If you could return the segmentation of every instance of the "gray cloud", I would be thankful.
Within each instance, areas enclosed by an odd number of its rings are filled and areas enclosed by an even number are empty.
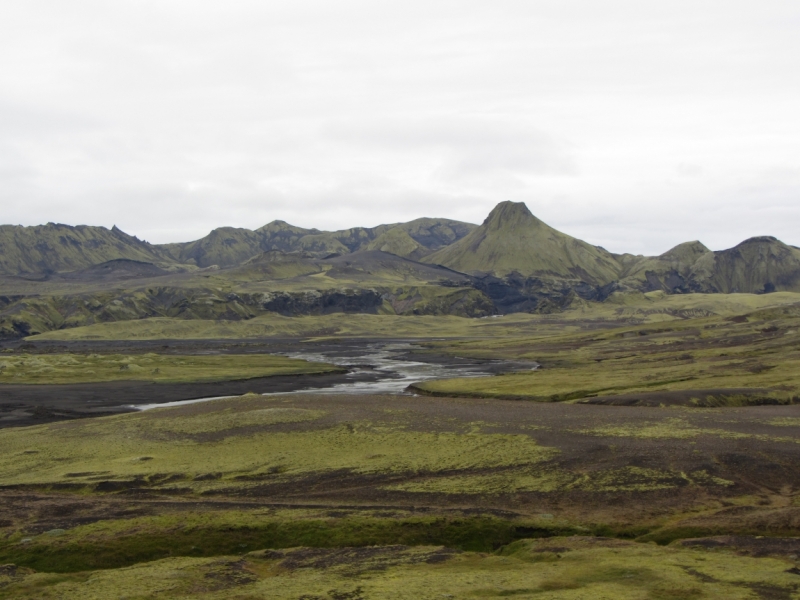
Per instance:
[[[257,227],[277,217],[306,227],[333,228],[406,220],[420,216],[449,216],[479,223],[498,200],[525,201],[536,214],[560,229],[618,251],[658,253],[683,240],[697,238],[716,248],[731,245],[750,235],[770,233],[799,246],[800,141],[800,35],[800,6],[782,1],[641,3],[630,0],[503,1],[495,3],[441,0],[377,3],[364,0],[298,0],[292,3],[176,1],[30,0],[5,7],[0,26],[0,222],[31,224],[48,221],[116,225],[154,242],[192,239],[219,225]]]

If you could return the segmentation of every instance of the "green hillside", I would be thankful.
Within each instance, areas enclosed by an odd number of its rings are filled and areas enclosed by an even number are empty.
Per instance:
[[[766,293],[778,291],[800,291],[800,249],[787,245],[773,237],[765,236],[751,238],[730,249],[719,251],[711,251],[698,241],[683,243],[657,257],[649,257],[625,255],[617,256],[617,260],[624,266],[621,282],[623,288],[630,288],[646,292],[660,290],[670,293],[702,292],[707,293]]]
[[[228,227],[216,228],[203,238],[186,244],[170,244],[162,247],[177,261],[204,267],[215,265],[223,267],[241,264],[262,251],[262,236],[248,229]]]
[[[476,229],[474,225],[460,222],[441,219],[421,218],[408,223],[392,226],[367,245],[365,249],[370,250],[377,250],[417,260],[457,241]]]
[[[671,292],[688,292],[692,268],[702,256],[713,253],[699,241],[692,241],[683,243],[656,257],[651,257],[624,255],[618,258],[618,262],[623,263],[622,283],[629,286],[646,292],[660,290]]]
[[[169,254],[158,248],[125,233],[115,227],[110,230],[103,227],[77,226],[49,223],[45,225],[28,227],[7,225],[0,225],[0,273],[11,274],[36,274],[75,270],[117,259],[127,259],[155,263],[174,263]]]
[[[379,250],[414,259],[430,253],[467,235],[475,226],[470,224],[444,219],[421,218],[408,223],[381,225],[371,228],[357,227],[331,232],[296,227],[278,219],[256,230],[226,227],[216,229],[203,238],[192,242],[162,245],[158,247],[176,261],[204,267],[215,265],[220,267],[237,266],[264,252],[276,251],[285,252],[308,252],[321,257],[332,254],[345,254],[362,250]]]
[[[766,293],[776,291],[800,291],[800,249],[788,245],[770,236],[751,238],[730,249],[702,255],[692,268],[691,278],[694,291],[700,291],[722,293],[742,292],[749,293]]]
[[[605,250],[564,234],[550,227],[534,216],[523,203],[502,202],[494,208],[482,225],[460,240],[425,258],[424,262],[438,264],[466,273],[490,273],[500,277],[515,272],[525,276],[550,276],[582,280],[594,284],[605,284],[618,278],[621,268],[613,256]]]

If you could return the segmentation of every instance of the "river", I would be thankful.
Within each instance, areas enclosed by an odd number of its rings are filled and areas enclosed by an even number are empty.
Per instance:
[[[537,363],[520,361],[479,359],[420,352],[423,348],[411,342],[374,342],[356,346],[332,344],[328,346],[315,347],[313,351],[278,352],[285,356],[315,362],[323,362],[348,368],[349,372],[341,382],[321,387],[315,384],[313,377],[298,378],[296,388],[289,391],[261,394],[267,396],[278,394],[405,394],[409,385],[427,380],[460,377],[478,377],[510,372],[530,371],[538,367]],[[190,404],[228,398],[236,396],[211,396],[179,401],[134,405],[136,409],[141,410]]]

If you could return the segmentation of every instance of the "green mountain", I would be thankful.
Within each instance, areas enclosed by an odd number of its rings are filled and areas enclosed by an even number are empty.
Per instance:
[[[175,262],[167,252],[127,234],[115,227],[110,230],[103,227],[77,226],[49,223],[45,225],[29,227],[6,225],[0,226],[0,273],[16,275],[44,274],[82,269],[108,261],[122,259],[169,265]]]
[[[195,265],[201,267],[208,267],[214,265],[221,267],[234,266],[242,263],[263,251],[261,243],[263,237],[251,230],[242,228],[222,227],[213,230],[206,236],[198,240],[183,244],[168,244],[160,247],[179,263]]]
[[[730,249],[701,255],[693,266],[690,275],[690,284],[692,291],[714,293],[767,293],[775,291],[800,291],[800,249],[786,244],[770,236],[751,238]]]
[[[553,312],[569,306],[576,300],[603,301],[616,291],[683,293],[700,292],[711,293],[800,291],[800,250],[771,237],[752,238],[731,249],[713,252],[698,241],[683,243],[657,257],[611,253],[553,229],[534,216],[523,203],[503,202],[494,208],[480,227],[446,219],[421,218],[409,222],[326,232],[275,221],[255,230],[222,226],[197,241],[153,246],[115,228],[47,224],[39,227],[0,226],[0,335],[11,336],[86,323],[149,317],[240,319],[276,311],[282,314],[321,314],[331,311],[378,311],[390,314],[454,314],[470,316],[517,312]]]
[[[617,279],[622,269],[612,254],[601,248],[571,237],[550,227],[534,216],[523,203],[507,202],[499,204],[493,209],[483,224],[458,241],[422,259],[424,262],[442,265],[468,274],[490,274],[503,277],[515,273],[524,276],[551,277],[577,279],[596,285],[606,284]]]
[[[766,236],[751,238],[730,249],[719,251],[711,251],[698,241],[684,243],[657,257],[623,255],[616,258],[625,266],[620,281],[621,289],[632,289],[646,292],[660,290],[670,293],[768,293],[774,291],[800,291],[800,249],[787,245],[773,237]]]
[[[0,225],[0,275],[38,275],[79,270],[111,261],[123,259],[151,263],[161,268],[230,267],[241,265],[265,252],[306,252],[322,257],[332,254],[346,254],[366,249],[381,250],[409,258],[419,258],[467,235],[476,226],[451,220],[422,218],[407,223],[383,225],[372,228],[358,227],[331,232],[300,228],[281,221],[274,221],[256,230],[228,227],[217,228],[204,237],[191,242],[154,245],[140,240],[115,228],[53,224],[31,227]]]
[[[407,223],[382,225],[372,228],[358,227],[331,232],[295,227],[283,221],[274,221],[256,230],[225,227],[213,230],[209,235],[192,242],[161,245],[160,249],[177,262],[206,267],[212,266],[227,267],[239,265],[263,252],[278,251],[286,253],[297,252],[311,253],[321,257],[332,254],[346,254],[366,249],[383,251],[411,258],[419,258],[467,235],[476,226],[451,220],[423,218]]]
[[[421,218],[410,222],[392,226],[369,243],[364,249],[371,250],[377,250],[416,260],[434,252],[461,239],[476,229],[475,225],[461,222],[442,219]]]
[[[699,241],[692,241],[683,243],[656,257],[622,255],[616,256],[617,260],[623,267],[621,278],[621,285],[646,292],[660,290],[670,293],[680,292],[685,293],[691,291],[689,283],[693,267],[702,256],[713,253]]]

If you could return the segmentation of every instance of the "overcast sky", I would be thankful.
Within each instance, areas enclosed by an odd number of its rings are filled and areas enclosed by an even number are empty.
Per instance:
[[[256,228],[276,218],[307,227],[334,229],[440,216],[480,223],[499,200],[523,201],[538,216],[560,230],[613,251],[657,254],[685,240],[699,239],[714,250],[729,247],[750,236],[770,234],[800,247],[800,3],[795,0],[543,1],[350,1],[45,1],[4,2],[0,12],[0,223],[32,225],[50,221],[119,227],[151,242],[188,241],[222,225]]]

